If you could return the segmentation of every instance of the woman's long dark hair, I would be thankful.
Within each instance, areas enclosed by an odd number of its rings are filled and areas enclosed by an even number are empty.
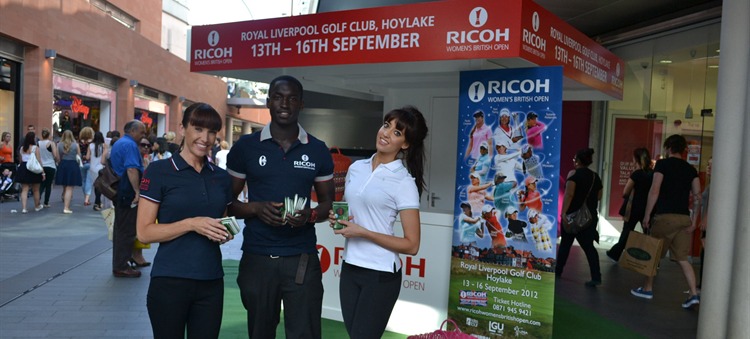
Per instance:
[[[651,172],[651,157],[649,152],[647,148],[641,148],[636,148],[633,153],[633,157],[637,162],[641,170],[643,170],[647,172]]]
[[[157,153],[163,155],[168,149],[167,141],[166,138],[162,137],[159,137],[155,139],[155,143],[158,144],[158,148],[156,152]]]
[[[389,122],[394,119],[397,119],[396,128],[404,132],[405,138],[409,146],[404,153],[404,161],[408,171],[415,179],[420,198],[423,191],[426,187],[424,177],[424,163],[425,159],[424,144],[424,140],[428,132],[428,128],[425,120],[421,112],[416,108],[412,106],[406,106],[401,108],[390,111],[384,117],[384,122]]]
[[[105,140],[103,135],[100,131],[96,131],[93,138],[94,149],[94,153],[96,157],[100,157],[103,152],[103,145],[105,142]]]
[[[28,151],[31,146],[36,144],[36,140],[35,133],[33,132],[28,132],[25,136],[22,149],[23,149],[23,152],[28,152]]]
[[[206,103],[198,102],[187,107],[184,113],[182,121],[182,126],[187,129],[189,125],[205,128],[219,132],[222,128],[222,119],[218,112],[213,107]],[[180,144],[180,150],[182,150],[184,143],[184,137]]]

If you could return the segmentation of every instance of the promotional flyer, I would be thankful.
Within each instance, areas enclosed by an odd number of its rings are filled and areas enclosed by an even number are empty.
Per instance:
[[[553,318],[558,205],[557,200],[560,150],[563,67],[549,67],[462,72],[460,78],[458,125],[458,149],[448,316],[458,323],[464,332],[489,337],[551,338]]]

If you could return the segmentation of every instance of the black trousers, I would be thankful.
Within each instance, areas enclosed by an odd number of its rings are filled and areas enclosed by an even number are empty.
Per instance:
[[[186,330],[188,339],[203,339],[218,338],[220,331],[223,311],[224,289],[224,279],[208,280],[199,280],[169,277],[153,277],[150,282],[147,297],[147,307],[152,328],[155,339],[184,339]]]
[[[237,282],[239,286],[243,305],[247,311],[248,338],[275,338],[277,326],[280,320],[281,304],[283,300],[284,310],[285,338],[308,338],[317,339],[321,338],[321,319],[323,292],[322,273],[318,256],[314,253],[309,254],[300,283],[296,282],[301,255],[283,257],[264,255],[257,255],[244,253],[240,261]]]
[[[620,257],[627,243],[628,236],[630,232],[634,230],[637,223],[641,222],[643,216],[638,217],[632,217],[627,221],[623,223],[623,227],[622,232],[617,243],[607,252],[612,258],[619,260]]]
[[[384,332],[395,304],[399,296],[401,287],[402,271],[392,272],[378,271],[349,264],[344,261],[340,278],[339,289],[341,308],[345,326],[350,337],[354,339],[369,338],[381,338]]]
[[[137,207],[131,208],[128,203],[118,202],[115,207],[115,220],[113,230],[113,253],[112,270],[124,270],[129,267],[128,262],[132,255],[132,251],[136,235],[136,229]]]
[[[601,273],[598,253],[593,243],[598,237],[597,225],[595,224],[585,230],[575,235],[568,233],[563,230],[561,233],[561,242],[558,249],[557,262],[555,271],[558,276],[562,274],[565,265],[569,256],[574,240],[578,241],[581,248],[585,253],[590,269],[591,279],[595,281],[601,281]]]
[[[49,205],[50,195],[51,197],[52,184],[53,184],[56,172],[56,168],[48,167],[43,167],[43,168],[45,174],[45,178],[40,187],[40,200],[43,194],[43,205]]]

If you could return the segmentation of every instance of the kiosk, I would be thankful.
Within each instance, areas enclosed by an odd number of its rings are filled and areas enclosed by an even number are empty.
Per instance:
[[[623,94],[624,65],[623,61],[531,0],[486,1],[476,0],[455,0],[363,9],[301,16],[193,27],[192,35],[191,71],[267,83],[281,74],[293,75],[303,83],[305,90],[367,101],[382,102],[384,112],[405,105],[417,106],[426,116],[429,126],[426,181],[428,188],[422,197],[422,245],[417,256],[403,256],[403,278],[402,291],[388,326],[389,330],[408,334],[429,332],[435,329],[448,314],[448,293],[450,281],[451,251],[455,213],[457,142],[462,149],[458,135],[459,91],[461,72],[562,65],[562,100],[620,100]],[[338,298],[338,278],[344,241],[333,234],[326,223],[318,225],[317,233],[325,287],[323,317],[341,320]]]

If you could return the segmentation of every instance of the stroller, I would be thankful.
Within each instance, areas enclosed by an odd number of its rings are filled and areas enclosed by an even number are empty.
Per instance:
[[[11,168],[4,165],[0,170],[0,203],[11,200],[20,201],[19,193],[20,189],[20,184],[16,180],[16,172],[15,168]]]

